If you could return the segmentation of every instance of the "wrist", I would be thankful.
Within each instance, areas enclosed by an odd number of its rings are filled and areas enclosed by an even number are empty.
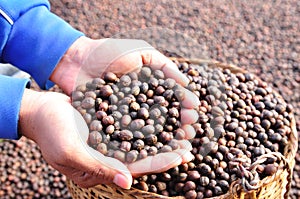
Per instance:
[[[69,95],[74,88],[78,74],[80,73],[81,68],[84,61],[92,50],[96,47],[93,46],[95,45],[92,39],[88,38],[89,37],[82,36],[77,39],[70,47],[66,52],[57,65],[50,77],[50,80],[54,82],[63,89],[65,93]]]
[[[34,122],[38,122],[34,120],[35,116],[38,112],[39,108],[38,109],[39,99],[42,93],[28,89],[25,89],[23,95],[20,108],[18,125],[19,133],[24,136],[30,139],[34,140],[34,131],[35,133],[34,126],[35,128]]]

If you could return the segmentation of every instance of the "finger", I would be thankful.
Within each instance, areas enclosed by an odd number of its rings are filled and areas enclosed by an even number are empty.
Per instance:
[[[181,117],[181,124],[183,125],[188,124],[192,124],[196,123],[199,117],[198,112],[196,110],[192,109],[181,109],[180,113]]]
[[[89,165],[85,170],[87,175],[83,176],[82,177],[81,181],[85,183],[85,185],[92,186],[99,184],[103,184],[114,183],[119,186],[125,189],[129,189],[132,183],[132,178],[128,170],[124,175],[124,171],[128,168],[116,159],[103,156],[102,160],[101,161],[97,160],[91,163],[89,163]]]
[[[86,150],[89,152],[77,153],[76,155],[81,157],[70,160],[70,169],[65,166],[64,171],[66,171],[65,175],[69,177],[77,184],[82,187],[89,187],[94,186],[100,184],[105,184],[114,183],[119,186],[125,189],[129,189],[132,183],[132,177],[126,166],[122,163],[116,159],[103,156],[103,155],[96,151],[92,154],[93,152]],[[81,151],[86,149],[79,148]],[[101,157],[101,160],[98,159]]]
[[[182,161],[181,155],[175,152],[169,152],[165,153],[160,153],[154,156],[149,156],[146,158],[135,162],[128,165],[128,168],[133,176],[135,177],[143,175],[150,173],[160,173],[179,165],[183,162]]]
[[[144,64],[149,66],[150,67],[154,70],[162,70],[164,73],[166,78],[171,78],[175,80],[178,83],[183,86],[187,86],[187,85],[189,81],[187,77],[182,73],[181,73],[176,65],[169,59],[158,51],[153,49],[154,50],[147,50],[141,51],[141,56]]]
[[[195,158],[193,154],[189,151],[184,149],[179,149],[172,151],[176,153],[182,158],[182,163],[180,164],[183,164],[191,161]]]
[[[185,139],[192,139],[196,136],[196,132],[195,130],[191,125],[185,124],[184,126],[183,124],[180,128],[185,132]]]
[[[118,173],[108,167],[102,165],[100,166],[90,161],[89,162],[89,166],[86,166],[80,163],[76,165],[71,164],[73,165],[71,166],[75,166],[73,173],[71,175],[71,179],[77,184],[82,187],[85,188],[91,187],[100,184],[108,184],[113,183],[114,178]],[[69,177],[70,177],[70,176],[66,175]]]
[[[197,109],[198,108],[200,104],[200,100],[199,99],[195,94],[188,90],[180,86],[177,86],[175,89],[175,95],[177,99],[181,102],[181,106],[185,108],[193,109]]]
[[[175,80],[176,82],[185,87],[188,85],[189,81],[187,77],[181,72],[179,70],[177,67],[174,63],[170,61],[171,62],[167,62],[165,66],[162,69],[162,70],[167,78],[171,78]]]
[[[192,144],[191,145],[190,141],[186,140],[177,140],[178,145],[179,143],[180,149],[182,149],[190,151],[193,149]]]
[[[125,54],[120,57],[112,62],[106,70],[107,73],[109,71],[114,73],[118,76],[121,76],[127,73],[133,72],[135,71],[139,71],[143,65],[143,63],[140,57],[140,53],[138,52],[130,52],[132,53]],[[123,67],[120,67],[121,66]]]
[[[83,181],[87,186],[93,184],[106,183],[113,182],[121,187],[126,189],[130,188],[132,181],[132,177],[129,171],[125,165],[118,160],[113,158],[107,157],[90,147],[86,144],[87,136],[85,132],[88,132],[87,126],[83,123],[84,121],[81,117],[80,112],[74,112],[74,116],[76,123],[76,125],[81,144],[77,147],[76,145],[78,154],[75,154],[78,158],[75,157],[73,161],[75,162],[72,168],[76,168],[79,170],[83,171],[91,176],[94,176],[94,178],[88,178]],[[80,176],[83,178],[86,176]]]

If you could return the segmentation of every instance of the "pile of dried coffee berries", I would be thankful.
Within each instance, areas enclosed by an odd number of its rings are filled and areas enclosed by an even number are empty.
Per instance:
[[[116,158],[123,162],[129,163],[163,152],[169,152],[179,148],[178,139],[183,139],[184,133],[180,128],[180,103],[175,96],[181,96],[183,90],[173,79],[165,78],[164,73],[159,70],[153,70],[148,67],[144,67],[138,72],[131,72],[118,78],[114,73],[108,72],[101,78],[96,78],[84,85],[78,86],[72,94],[72,104],[82,115],[88,125],[90,130],[88,144],[95,149],[105,155]]]
[[[146,191],[168,196],[184,196],[191,199],[215,197],[227,193],[232,182],[245,177],[245,172],[263,155],[273,152],[283,153],[288,143],[291,133],[292,107],[288,104],[269,87],[250,73],[232,73],[229,69],[213,68],[205,64],[192,64],[175,62],[190,81],[187,88],[199,97],[201,104],[199,108],[199,119],[193,126],[196,131],[196,136],[191,142],[193,147],[192,152],[195,157],[193,161],[178,166],[162,173],[145,175],[133,180],[133,187]],[[89,144],[97,150],[102,153],[128,163],[162,152],[167,152],[178,148],[177,139],[182,139],[183,133],[180,128],[180,103],[177,99],[175,93],[180,92],[174,80],[164,78],[164,74],[160,70],[154,71],[147,67],[143,67],[140,73],[130,73],[118,78],[114,73],[106,73],[103,79],[97,78],[85,85],[77,87],[72,96],[72,103],[83,116],[90,128]],[[271,156],[255,168],[256,178],[246,179],[250,185],[249,189],[255,187],[255,183],[267,176],[273,175],[279,167],[279,159]]]
[[[264,154],[269,154],[272,152],[278,152],[283,154],[291,133],[292,107],[284,102],[282,98],[275,94],[272,89],[263,82],[258,80],[250,73],[240,73],[234,74],[229,69],[213,68],[205,64],[196,65],[192,64],[175,62],[183,73],[191,80],[187,88],[199,97],[201,104],[199,108],[199,120],[194,126],[197,133],[195,138],[191,142],[193,147],[192,152],[195,157],[193,161],[176,167],[162,173],[158,174],[145,175],[134,180],[133,187],[143,190],[167,196],[184,196],[191,199],[197,198],[206,198],[219,196],[227,193],[232,182],[245,177],[245,171]],[[267,176],[274,175],[278,168],[279,159],[275,157],[271,156],[254,169],[258,178],[252,179],[247,179],[250,185],[249,189],[253,188],[257,182]]]

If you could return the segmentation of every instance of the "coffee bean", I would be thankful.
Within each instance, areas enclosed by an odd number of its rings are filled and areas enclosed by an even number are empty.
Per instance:
[[[157,190],[156,186],[152,184],[152,186],[151,184],[148,191],[153,193],[157,193],[158,190]]]
[[[151,134],[155,133],[155,127],[152,125],[147,125],[143,127],[142,126],[141,132],[145,135]]]
[[[197,168],[200,173],[200,174],[205,175],[209,175],[207,174],[211,173],[211,168],[206,164],[202,163],[198,165]]]
[[[100,111],[104,111],[105,113],[108,109],[108,105],[109,106],[107,102],[104,101],[100,103],[98,109]]]
[[[170,108],[168,112],[170,117],[178,118],[179,116],[179,112],[177,108],[171,108],[171,110]]]
[[[148,67],[142,67],[141,71],[140,72],[141,77],[144,78],[150,78],[150,77],[152,73],[151,69]]]
[[[209,93],[209,94],[213,95],[216,99],[219,99],[220,98],[222,93],[221,92],[216,86],[209,86],[207,89]]]
[[[148,134],[150,135],[146,135],[145,138],[145,143],[148,145],[152,145],[156,143],[157,143],[157,136],[153,134]]]
[[[127,152],[129,152],[131,148],[131,143],[127,141],[122,141],[120,147],[121,150]]]
[[[99,145],[97,144],[101,143],[102,139],[102,135],[97,131],[92,131],[89,133],[89,137],[88,140],[90,145]]]
[[[110,72],[106,72],[104,75],[104,80],[107,82],[116,82],[118,78],[117,77],[114,73]]]
[[[123,141],[130,141],[133,137],[133,135],[131,131],[127,130],[121,130],[118,135],[118,138]]]
[[[148,153],[147,152],[145,149],[141,149],[143,150],[140,150],[138,157],[138,159],[142,159],[146,158]]]
[[[120,77],[120,82],[121,86],[127,87],[130,86],[131,82],[131,78],[127,75],[124,75]]]
[[[138,153],[139,154],[137,150],[131,150],[127,153],[126,154],[126,162],[128,163],[132,163],[136,161],[138,157]]]
[[[224,113],[220,107],[216,106],[215,106],[213,107],[212,107],[211,111],[213,115],[218,116],[224,116]]]
[[[161,110],[158,108],[155,108],[151,109],[149,113],[150,117],[150,118],[154,119],[158,119],[161,115]]]
[[[185,198],[190,199],[196,199],[197,197],[197,192],[194,190],[190,190],[185,193]]]
[[[163,86],[167,89],[171,89],[175,87],[176,83],[177,82],[173,79],[169,78],[167,78],[164,82]]]
[[[144,138],[144,134],[140,131],[134,131],[133,133],[133,137],[137,139],[143,139]]]
[[[147,94],[149,89],[149,85],[145,82],[143,82],[140,86],[140,92],[144,94]]]
[[[108,143],[107,145],[110,150],[118,150],[120,148],[121,144],[121,143],[116,140],[113,140],[109,142]]]
[[[145,126],[145,121],[141,119],[137,119],[133,120],[130,124],[130,129],[133,130],[139,130],[143,127]]]
[[[78,90],[74,91],[73,91],[71,95],[72,100],[73,102],[76,101],[82,101],[83,100],[85,96],[84,93]]]
[[[94,99],[90,97],[85,97],[87,98],[84,98],[81,104],[81,107],[85,109],[89,109],[94,107],[95,105],[95,99]]]
[[[146,109],[148,108],[140,108],[138,111],[137,116],[142,119],[144,119],[144,120],[149,118],[150,115],[148,110]]]
[[[133,148],[139,151],[143,149],[145,145],[143,140],[139,139],[137,140],[133,143]]]
[[[156,181],[156,186],[159,191],[161,191],[166,190],[167,186],[165,182],[162,182],[158,181],[157,183]]]
[[[96,148],[98,152],[99,152],[105,155],[107,154],[107,145],[104,143],[100,143],[96,146],[98,147]]]
[[[106,127],[105,132],[106,134],[110,134],[114,133],[115,130],[115,126],[114,125],[110,125]]]
[[[169,141],[168,144],[172,149],[172,150],[176,150],[180,148],[180,147],[177,140],[175,139],[173,139]]]
[[[176,183],[174,189],[176,192],[181,192],[185,184],[180,182],[178,183]]]
[[[223,192],[220,186],[215,186],[213,189],[213,193],[218,196],[219,194],[220,196]]]
[[[132,121],[130,115],[123,115],[121,119],[121,126],[124,128],[126,128],[131,122]]]
[[[115,124],[113,123],[115,122],[113,117],[109,115],[110,116],[104,116],[102,119],[102,124],[106,126],[111,125]]]
[[[159,151],[160,153],[171,152],[172,151],[172,147],[168,145],[164,145]]]
[[[196,188],[196,184],[192,181],[187,181],[184,186],[183,189],[184,192],[186,192],[190,190],[195,190]]]
[[[100,97],[104,98],[108,98],[112,93],[113,95],[113,91],[111,87],[112,86],[106,85],[105,85],[100,88],[100,92],[99,93]]]
[[[188,180],[195,181],[199,179],[200,179],[201,176],[198,171],[194,170],[192,171],[188,171]]]
[[[88,91],[84,94],[85,98],[90,97],[94,99],[96,99],[97,95],[96,92],[92,91]]]
[[[140,181],[139,183],[135,185],[135,187],[143,191],[148,191],[149,189],[148,184],[147,186],[146,182]]]
[[[91,132],[92,131],[101,131],[103,127],[102,126],[101,122],[97,120],[93,120],[90,124],[89,128]]]
[[[272,164],[267,164],[264,169],[264,174],[270,176],[274,175],[277,171],[278,169],[276,165]]]
[[[153,156],[157,154],[158,152],[158,151],[157,147],[153,146],[150,146],[148,150],[148,156]]]
[[[153,77],[150,77],[149,82],[149,88],[154,89],[159,85],[159,83],[157,79]]]
[[[135,96],[139,95],[140,91],[140,87],[136,85],[135,87],[134,85],[131,89],[131,94],[133,94]]]

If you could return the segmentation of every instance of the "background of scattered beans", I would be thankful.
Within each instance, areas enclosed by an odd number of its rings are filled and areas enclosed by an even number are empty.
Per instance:
[[[300,3],[296,0],[267,0],[263,2],[258,0],[250,1],[219,0],[213,1],[206,0],[198,2],[190,0],[184,1],[177,0],[171,1],[140,1],[136,0],[128,1],[107,0],[99,1],[64,0],[58,1],[51,0],[52,10],[74,26],[92,38],[113,37],[125,37],[146,39],[150,43],[158,48],[175,52],[183,56],[192,57],[209,58],[228,63],[232,63],[250,71],[257,75],[282,95],[287,102],[293,105],[295,112],[298,133],[300,133],[300,43]],[[17,143],[12,141],[0,143],[1,158],[0,163],[0,198],[22,198],[70,198],[67,189],[64,185],[65,177],[60,174],[50,167],[41,157],[38,147],[30,141],[23,139]],[[300,154],[297,153],[291,198],[300,198]],[[158,43],[156,40],[162,35]]]

